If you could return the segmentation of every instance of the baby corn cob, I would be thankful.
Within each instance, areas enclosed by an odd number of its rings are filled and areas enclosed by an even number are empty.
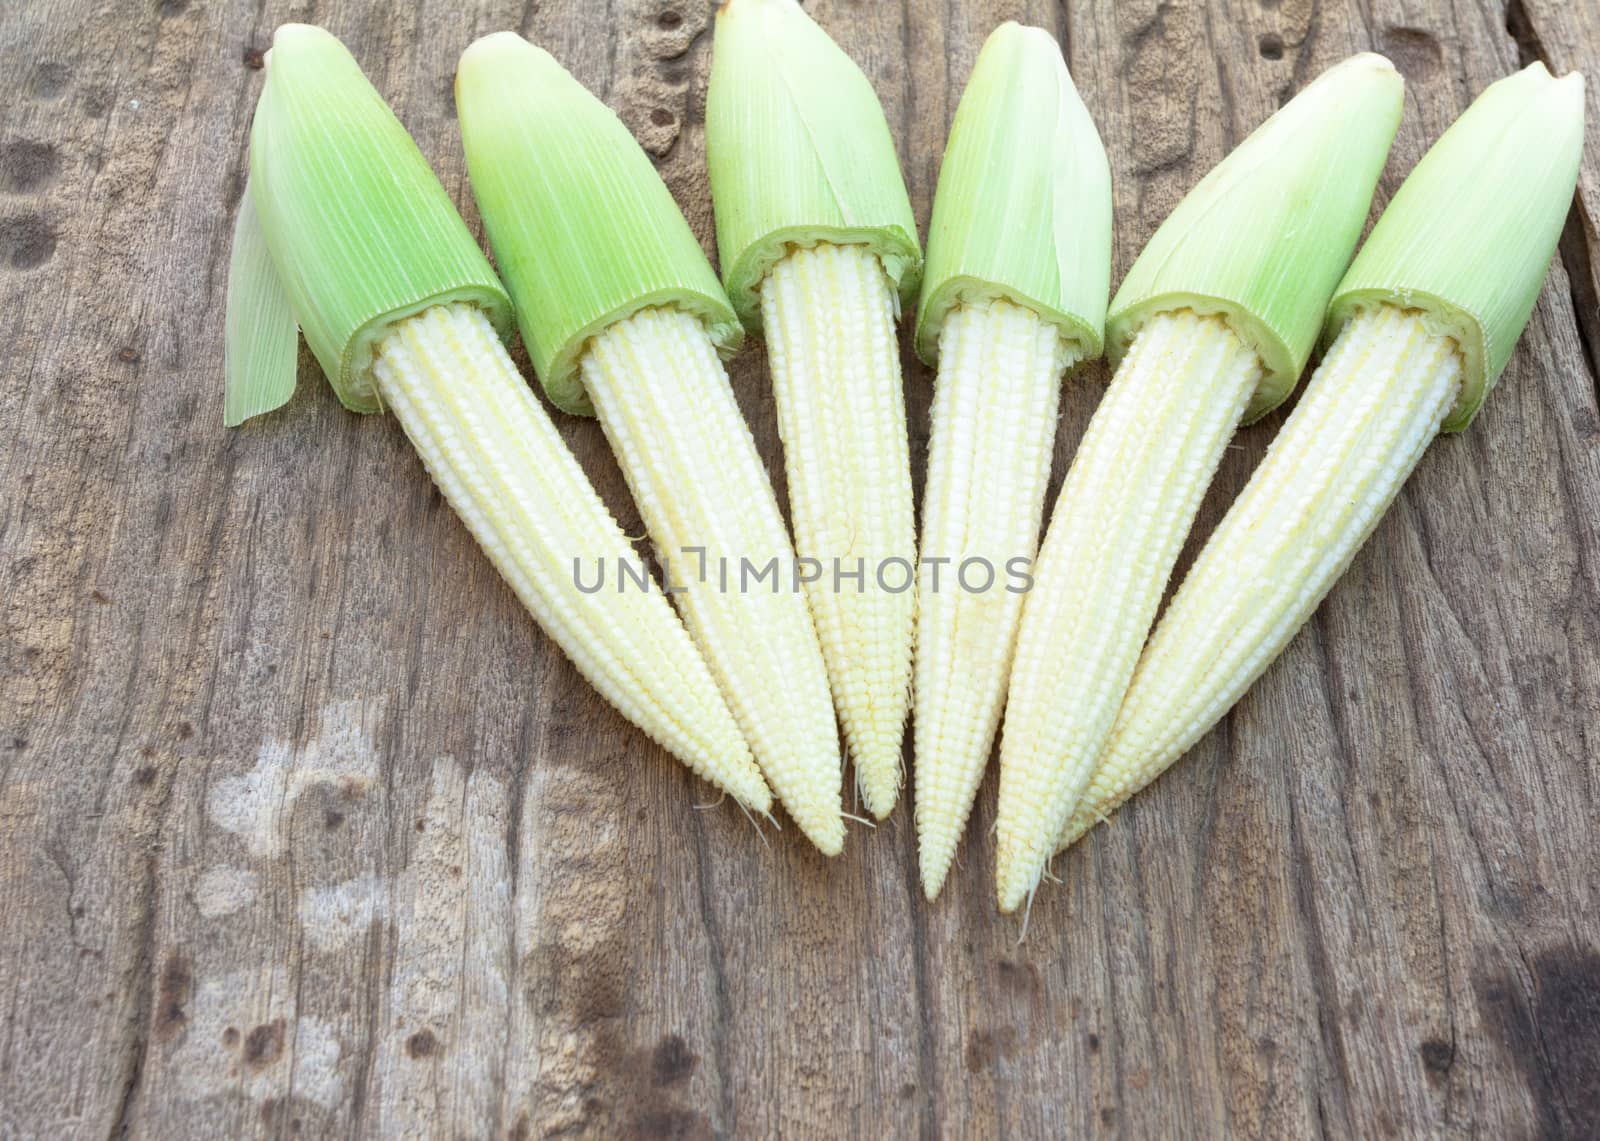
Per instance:
[[[923,890],[931,900],[942,887],[969,815],[998,723],[1028,571],[1035,552],[1054,439],[1061,376],[1069,366],[1100,354],[1110,267],[1110,182],[1104,149],[1051,37],[1039,30],[1006,23],[989,36],[955,116],[936,195],[917,328],[918,354],[938,363],[924,511],[915,690],[915,812]]]
[[[861,796],[872,815],[883,819],[895,805],[903,776],[901,744],[909,702],[915,592],[916,541],[905,411],[895,327],[902,298],[913,298],[922,268],[914,221],[887,123],[869,82],[794,0],[729,0],[719,9],[707,106],[707,155],[727,291],[748,329],[765,332],[798,554],[823,568],[806,586]]]
[[[597,334],[582,361],[583,381],[658,550],[692,553],[673,562],[684,617],[713,664],[744,726],[747,738],[792,817],[826,854],[837,854],[842,843],[837,748],[825,678],[806,604],[788,582],[740,593],[736,582],[723,585],[722,574],[739,574],[742,558],[759,569],[774,560],[786,570],[794,557],[771,486],[719,358],[699,319],[673,307],[643,309]],[[697,548],[707,560],[704,580],[698,567]]]
[[[924,514],[924,580],[919,625],[915,734],[917,763],[915,809],[923,887],[928,898],[936,898],[955,855],[998,725],[1024,593],[1002,578],[981,592],[964,591],[958,577],[963,567],[1004,568],[1030,565],[1036,549],[1054,439],[1061,379],[1077,353],[1056,327],[1025,307],[999,298],[960,306],[948,316],[941,334]]]
[[[632,490],[689,626],[759,762],[789,813],[823,853],[838,854],[844,841],[839,750],[823,659],[805,596],[795,588],[793,555],[772,489],[717,353],[734,349],[743,332],[695,237],[648,159],[618,119],[544,52],[509,32],[480,39],[463,54],[457,77],[458,108],[471,183],[539,376],[553,402],[570,411],[597,414]],[[776,559],[775,577],[751,585],[745,567],[763,573]]]
[[[837,708],[866,808],[880,820],[895,806],[903,776],[901,745],[909,702],[915,595],[916,542],[906,422],[895,325],[896,299],[878,256],[865,246],[823,244],[794,252],[778,263],[762,288],[762,306],[798,554],[818,560],[825,572],[806,584]]]
[[[1174,563],[1228,439],[1248,410],[1261,411],[1286,395],[1315,339],[1330,293],[1354,246],[1400,114],[1401,80],[1386,59],[1359,55],[1326,73],[1271,118],[1203,180],[1153,237],[1112,302],[1108,333],[1121,361],[1062,487],[1022,617],[1002,743],[996,867],[998,906],[1009,913],[1031,894],[1110,731]],[[1214,245],[1240,239],[1224,256]]]
[[[1197,559],[1145,652],[1116,722],[1114,735],[1061,842],[1068,843],[1181,755],[1230,708],[1304,623],[1376,525],[1460,394],[1461,360],[1451,338],[1429,334],[1423,313],[1381,304],[1346,325],[1255,474]]]
[[[770,794],[729,711],[685,630],[659,592],[624,590],[601,599],[575,590],[573,560],[601,558],[614,566],[633,559],[633,549],[514,366],[484,313],[475,306],[456,303],[432,308],[399,324],[381,340],[373,370],[382,401],[396,415],[442,492],[530,612],[604,698],[701,775],[758,813],[770,810]]]
[[[1490,87],[1428,153],[1405,183],[1335,293],[1328,327],[1338,330],[1332,346],[1263,462],[1201,553],[1143,653],[1106,750],[1060,840],[1068,845],[1167,768],[1224,715],[1283,649],[1351,562],[1438,431],[1465,428],[1502,369],[1534,303],[1575,186],[1583,124],[1582,81],[1576,75],[1556,81],[1538,64]]]
[[[631,547],[514,367],[500,339],[511,320],[511,303],[415,146],[339,42],[319,29],[289,25],[277,31],[252,135],[252,190],[240,227],[250,227],[234,258],[252,259],[229,303],[229,410],[242,416],[268,410],[292,393],[296,319],[343,402],[361,411],[393,410],[445,496],[534,617],[603,696],[659,743],[752,811],[767,813],[772,800],[737,726],[686,631],[662,595],[638,591],[598,598],[579,591],[571,575],[580,555],[629,560]]]

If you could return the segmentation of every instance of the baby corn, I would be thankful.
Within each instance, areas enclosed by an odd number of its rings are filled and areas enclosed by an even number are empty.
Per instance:
[[[469,177],[536,370],[551,400],[569,412],[596,413],[635,497],[687,623],[762,768],[789,813],[823,853],[837,854],[844,843],[839,746],[823,658],[805,596],[794,588],[794,557],[771,486],[719,358],[737,346],[743,330],[696,239],[647,157],[620,121],[547,54],[511,32],[480,39],[465,51],[458,70],[457,100]],[[775,577],[751,584],[744,568],[763,574],[776,561]]]
[[[904,400],[895,328],[902,300],[914,297],[922,266],[913,217],[884,114],[865,76],[794,0],[729,0],[718,12],[707,108],[707,156],[727,293],[748,328],[765,336],[786,467],[797,553],[821,568],[806,584],[838,712],[866,808],[880,820],[892,810],[902,782],[901,745],[909,702],[914,616],[916,539]]]
[[[1424,157],[1399,191],[1334,295],[1328,324],[1334,343],[1263,462],[1201,553],[1143,653],[1108,745],[1060,840],[1068,845],[1167,768],[1222,717],[1285,647],[1351,562],[1438,431],[1465,429],[1503,368],[1534,304],[1575,186],[1583,133],[1583,84],[1576,74],[1557,81],[1537,64],[1491,86]]]
[[[1248,410],[1258,414],[1288,393],[1316,337],[1329,296],[1354,247],[1400,114],[1401,80],[1387,60],[1367,54],[1329,70],[1258,129],[1196,187],[1152,238],[1112,301],[1107,333],[1121,361],[1062,487],[1021,622],[1002,745],[996,864],[998,905],[1009,913],[1031,894],[1109,733],[1174,563],[1229,438]]]
[[[1069,366],[1100,354],[1110,269],[1110,180],[1104,149],[1052,38],[1042,30],[1007,23],[985,42],[956,113],[937,188],[916,332],[918,355],[938,364],[924,510],[915,684],[915,808],[922,886],[930,900],[941,890],[972,807],[999,720],[1021,606],[1037,541],[1054,440],[1061,376]]]
[[[501,340],[511,321],[511,303],[414,144],[337,40],[317,28],[289,25],[277,31],[252,134],[252,173],[229,277],[228,370],[230,421],[272,409],[292,394],[296,321],[343,402],[359,411],[393,410],[445,497],[537,621],[603,696],[659,743],[754,812],[768,812],[771,796],[726,704],[682,624],[658,592],[632,591],[600,598],[580,591],[572,578],[575,560],[592,555],[629,560],[633,550],[513,365]]]

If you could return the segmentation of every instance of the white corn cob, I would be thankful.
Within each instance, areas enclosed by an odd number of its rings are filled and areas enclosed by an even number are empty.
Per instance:
[[[1187,309],[1153,315],[1139,331],[1089,426],[1057,500],[1022,616],[1002,738],[996,874],[1000,908],[1009,913],[1033,890],[1109,733],[1177,556],[1212,476],[1262,374],[1260,359],[1219,316],[1199,316]]]
[[[826,573],[808,585],[808,596],[827,665],[834,701],[855,764],[857,784],[869,812],[881,820],[893,809],[902,782],[901,743],[909,700],[915,593],[916,542],[905,411],[895,326],[896,304],[893,286],[876,253],[866,246],[824,244],[796,250],[777,263],[761,286],[761,302],[780,433],[783,438],[797,554],[820,561]],[[845,573],[863,572],[863,580],[831,581],[836,564]]]
[[[915,688],[915,809],[923,889],[930,900],[936,896],[948,872],[988,758],[1001,709],[1023,597],[1019,584],[1006,576],[1012,559],[1031,560],[1036,550],[1056,426],[1061,375],[1073,360],[1057,326],[1023,307],[998,299],[957,307],[941,331],[924,511]],[[988,590],[965,592],[956,578],[966,559],[986,559],[997,577]],[[982,585],[984,571],[976,564],[970,574],[974,587]]]
[[[676,308],[646,308],[597,334],[582,361],[583,382],[656,546],[668,563],[683,615],[732,708],[756,758],[792,818],[824,854],[837,854],[843,845],[840,756],[824,664],[806,598],[796,587],[793,551],[771,485],[703,321]],[[778,586],[741,581],[745,560],[758,572],[775,558],[778,565]]]
[[[1360,313],[1344,327],[1257,471],[1201,552],[1141,657],[1109,742],[1059,842],[1064,848],[1160,774],[1224,716],[1303,625],[1370,535],[1454,404],[1461,386],[1462,360],[1453,340],[1429,333],[1422,313],[1382,304]]]
[[[680,621],[658,591],[582,594],[573,580],[575,559],[634,560],[634,551],[516,369],[483,311],[475,305],[459,303],[431,308],[398,324],[381,342],[373,369],[383,402],[394,412],[439,488],[525,606],[595,688],[625,716],[698,773],[755,812],[770,810],[769,792],[712,677]]]

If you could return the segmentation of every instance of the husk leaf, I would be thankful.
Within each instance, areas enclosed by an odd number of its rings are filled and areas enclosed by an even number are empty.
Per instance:
[[[539,378],[553,403],[571,414],[594,415],[578,366],[589,339],[614,323],[646,307],[674,305],[701,318],[724,356],[737,349],[744,332],[696,237],[647,156],[619,118],[544,51],[512,33],[497,33],[474,42],[462,56],[456,80],[456,98],[470,179],[499,268],[515,303],[518,323]]]
[[[370,369],[376,344],[393,323],[436,304],[460,300],[482,305],[501,334],[509,335],[512,314],[508,296],[415,143],[339,41],[320,28],[292,24],[279,27],[268,55],[266,84],[257,107],[251,140],[251,185],[262,234],[291,307],[309,345],[344,405],[361,413],[381,410]]]
[[[1425,310],[1434,329],[1456,339],[1464,365],[1462,393],[1442,429],[1453,432],[1468,427],[1503,370],[1535,304],[1570,206],[1580,164],[1584,127],[1584,84],[1577,72],[1557,80],[1538,62],[1489,86],[1445,132],[1406,178],[1337,288],[1328,315],[1326,333],[1329,341],[1359,308],[1381,302]]]
[[[1402,113],[1403,81],[1388,59],[1365,52],[1328,69],[1247,137],[1188,193],[1153,235],[1116,292],[1107,321],[1107,354],[1117,362],[1147,316],[1180,308],[1222,315],[1263,360],[1263,378],[1245,415],[1254,420],[1281,402],[1292,391],[1319,333],[1333,289],[1347,266],[1370,209],[1371,199]]]
[[[790,248],[826,243],[867,245],[877,253],[905,305],[916,296],[922,262],[912,210],[883,108],[866,77],[838,45],[792,0],[728,0],[717,14],[707,105],[706,147],[723,279],[729,297],[748,329],[760,329],[760,284]]]
[[[981,50],[953,120],[935,195],[915,337],[917,354],[930,365],[937,357],[939,333],[950,310],[964,302],[1001,296],[1027,307],[1057,325],[1083,360],[1101,355],[1109,286],[1112,209],[1109,166],[1098,132],[1072,81],[1055,40],[1043,30],[1007,22],[993,31]]]

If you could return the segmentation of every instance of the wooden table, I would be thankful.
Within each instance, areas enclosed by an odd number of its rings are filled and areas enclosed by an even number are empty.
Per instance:
[[[1117,186],[1117,275],[1184,190],[1302,82],[1352,51],[1386,51],[1410,85],[1380,201],[1480,87],[1536,56],[1591,78],[1589,145],[1579,201],[1527,335],[1477,425],[1432,447],[1398,504],[1314,621],[1218,731],[1110,825],[1055,864],[1063,883],[1040,894],[1026,939],[992,907],[992,775],[951,883],[934,906],[918,892],[908,804],[829,864],[788,830],[769,844],[603,704],[529,620],[440,498],[393,421],[346,414],[303,355],[301,392],[287,410],[230,433],[220,427],[226,259],[263,51],[279,21],[313,17],[348,42],[474,221],[450,98],[455,57],[478,34],[515,27],[549,48],[625,116],[709,244],[701,123],[711,40],[705,0],[355,3],[12,0],[0,15],[0,758],[0,1137],[820,1136],[1597,1136],[1600,1117],[1600,416],[1596,409],[1600,195],[1600,9],[1561,0],[1279,3],[814,2],[813,13],[864,66],[882,95],[924,226],[949,116],[983,37],[1003,17],[1053,29],[1107,141]],[[561,428],[630,534],[643,531],[596,424],[562,417]],[[735,384],[776,479],[782,476],[762,352],[752,347],[734,365]],[[1198,533],[1208,531],[1282,421],[1243,431],[1221,471]],[[1099,366],[1069,380],[1054,472],[1058,482],[1106,378]],[[916,470],[924,465],[931,374],[905,354]]]

